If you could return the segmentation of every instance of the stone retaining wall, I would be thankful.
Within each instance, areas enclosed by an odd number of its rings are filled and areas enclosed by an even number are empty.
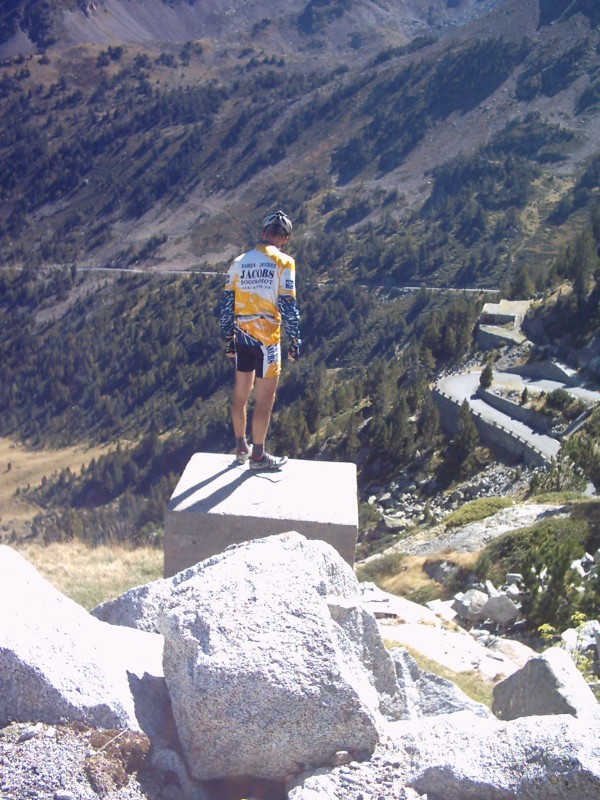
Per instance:
[[[511,431],[483,418],[478,412],[471,409],[473,419],[482,440],[494,446],[499,447],[529,465],[546,465],[549,459],[532,444],[517,434]],[[458,429],[460,403],[436,387],[433,393],[440,412],[443,427],[450,433],[456,433]]]
[[[516,367],[507,367],[504,371],[510,373],[516,374],[540,380],[550,380],[566,384],[572,386],[577,385],[577,376],[575,371],[556,362],[546,359],[536,361],[532,361]]]
[[[553,418],[535,411],[496,394],[491,391],[479,387],[476,394],[489,405],[514,419],[517,419],[535,430],[552,435],[550,431],[553,422]]]

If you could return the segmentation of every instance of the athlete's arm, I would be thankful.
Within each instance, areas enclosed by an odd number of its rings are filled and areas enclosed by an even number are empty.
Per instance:
[[[297,306],[296,299],[293,295],[280,295],[278,299],[278,308],[281,315],[283,325],[289,341],[294,342],[299,345],[300,341],[299,320],[300,316]]]
[[[234,335],[234,319],[235,297],[235,291],[225,290],[221,299],[219,313],[219,318],[221,330],[224,336],[228,337]]]

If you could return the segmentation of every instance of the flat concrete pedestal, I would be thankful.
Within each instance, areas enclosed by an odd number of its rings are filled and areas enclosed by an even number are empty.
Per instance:
[[[358,517],[356,467],[353,463],[317,462],[291,459],[279,472],[259,472],[236,464],[232,455],[196,453],[189,461],[172,495],[165,518],[164,575],[168,577],[213,555],[221,552],[230,545],[294,530],[311,539],[320,539],[331,544],[350,565],[354,564]]]

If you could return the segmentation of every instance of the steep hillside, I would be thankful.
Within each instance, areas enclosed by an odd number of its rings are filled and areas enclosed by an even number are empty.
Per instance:
[[[487,14],[500,0],[459,0],[455,2],[439,0],[385,0],[381,3],[368,0],[310,0],[302,5],[289,0],[282,2],[245,3],[225,8],[215,0],[102,0],[59,0],[51,4],[41,4],[31,0],[7,0],[0,23],[0,40],[5,52],[46,47],[51,44],[118,43],[159,44],[184,42],[208,37],[238,45],[245,39],[262,37],[266,27],[272,22],[274,33],[270,38],[284,52],[312,49],[316,57],[343,52],[368,50],[389,42],[392,35],[406,41],[426,29],[447,30]]]
[[[1,257],[4,262],[185,268],[221,266],[254,236],[255,220],[271,205],[284,205],[297,223],[297,252],[323,275],[341,267],[378,280],[392,273],[395,281],[420,280],[435,284],[499,286],[522,257],[544,274],[570,214],[551,217],[579,181],[591,180],[585,169],[599,142],[598,85],[598,20],[585,3],[490,2],[377,4],[367,2],[311,2],[301,12],[283,4],[273,16],[249,3],[230,15],[200,3],[110,2],[87,7],[66,3],[53,9],[48,28],[54,38],[41,55],[6,60],[0,70]],[[5,17],[5,31],[32,26],[24,3],[15,3],[12,28]],[[579,192],[568,212],[585,206],[590,192]],[[373,233],[386,254],[371,260]]]

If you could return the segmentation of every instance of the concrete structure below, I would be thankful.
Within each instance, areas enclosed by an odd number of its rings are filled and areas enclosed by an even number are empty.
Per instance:
[[[164,575],[168,577],[211,556],[221,552],[229,546],[267,536],[294,530],[311,539],[320,539],[331,544],[350,565],[354,564],[358,524],[357,481],[355,464],[347,463],[291,460],[278,472],[257,472],[236,464],[232,455],[196,453],[189,461],[172,495],[165,518],[164,561]]]

